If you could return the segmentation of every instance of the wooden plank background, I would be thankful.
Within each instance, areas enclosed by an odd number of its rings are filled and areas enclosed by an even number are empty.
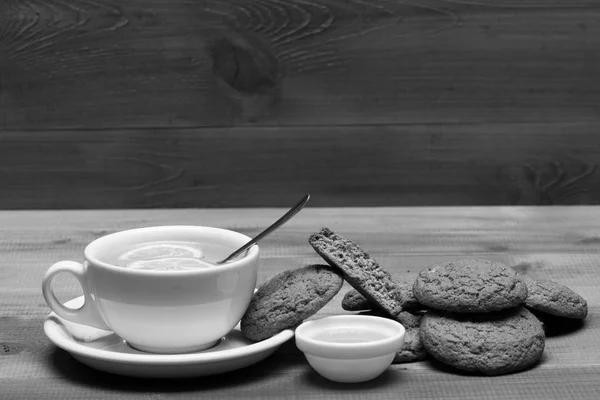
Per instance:
[[[317,206],[395,205],[600,204],[597,164],[600,148],[600,4],[594,0],[393,0],[0,0],[0,208],[83,208],[288,206],[309,190]]]

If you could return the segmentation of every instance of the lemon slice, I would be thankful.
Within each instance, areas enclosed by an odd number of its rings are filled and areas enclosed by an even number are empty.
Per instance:
[[[182,270],[194,270],[208,268],[214,265],[204,261],[192,258],[161,258],[163,259],[145,260],[139,260],[131,262],[126,266],[129,268],[151,270],[173,271]]]
[[[203,252],[199,249],[189,245],[181,244],[157,243],[153,243],[127,251],[119,256],[119,260],[147,260],[163,258],[183,258],[187,257],[192,258],[200,258],[203,256]]]

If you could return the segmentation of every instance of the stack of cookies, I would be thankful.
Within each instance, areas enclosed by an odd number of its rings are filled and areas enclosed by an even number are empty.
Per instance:
[[[535,280],[521,276],[503,264],[487,260],[461,259],[434,265],[420,272],[413,286],[413,292],[416,298],[429,309],[422,321],[420,336],[426,350],[439,361],[462,370],[490,375],[504,374],[523,370],[535,364],[541,359],[545,344],[544,328],[540,321],[529,309],[538,313],[573,319],[584,319],[587,315],[587,303],[583,298],[568,288],[555,282],[544,280]]]
[[[545,336],[542,324],[532,313],[522,306],[527,298],[528,291],[525,282],[511,269],[502,264],[486,260],[470,259],[462,259],[435,265],[420,272],[413,286],[413,292],[416,298],[429,308],[421,323],[421,339],[426,350],[439,361],[462,370],[490,375],[498,375],[522,370],[538,362],[542,355],[545,344]]]
[[[551,315],[559,318],[582,319],[587,316],[587,304],[583,298],[563,285],[550,281],[534,280],[517,274],[510,268],[498,262],[478,259],[461,259],[434,265],[421,271],[413,284],[395,279],[355,243],[325,227],[309,236],[309,243],[328,265],[316,264],[278,274],[260,286],[241,322],[242,333],[251,340],[263,340],[285,329],[294,327],[317,312],[337,294],[346,280],[353,288],[342,299],[342,309],[349,311],[365,311],[397,320],[406,327],[405,344],[396,354],[395,363],[423,360],[430,355],[441,362],[461,370],[489,375],[497,375],[519,371],[534,365],[541,359],[545,345],[545,333],[539,315]]]

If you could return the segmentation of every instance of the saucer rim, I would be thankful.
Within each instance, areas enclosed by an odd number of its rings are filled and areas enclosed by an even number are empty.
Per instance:
[[[151,364],[155,365],[166,364],[190,364],[220,362],[250,356],[275,349],[291,339],[294,335],[294,329],[287,329],[265,340],[234,348],[221,351],[184,353],[178,354],[124,353],[92,348],[81,344],[71,337],[67,337],[53,330],[62,329],[69,333],[68,327],[63,323],[64,319],[51,312],[45,319],[43,327],[44,332],[50,341],[64,350],[77,355],[100,360],[130,364]],[[85,296],[79,296],[65,302],[66,306],[81,299]],[[234,329],[239,331],[239,323]]]

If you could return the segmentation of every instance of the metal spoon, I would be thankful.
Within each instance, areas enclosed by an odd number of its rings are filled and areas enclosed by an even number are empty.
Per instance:
[[[310,198],[310,194],[307,194],[295,205],[285,214],[275,222],[244,245],[229,255],[228,257],[221,261],[216,262],[217,265],[223,264],[235,258],[251,247],[263,238],[285,223],[289,220],[294,216],[303,208]]]

